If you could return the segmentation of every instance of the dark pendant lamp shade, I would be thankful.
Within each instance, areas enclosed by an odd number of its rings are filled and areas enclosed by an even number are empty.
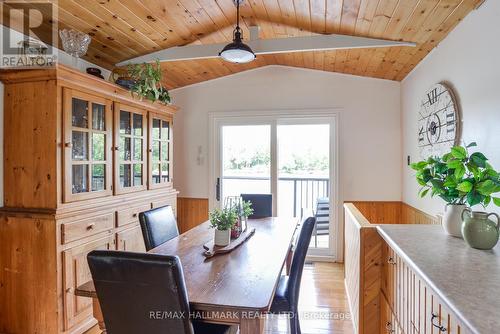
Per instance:
[[[253,61],[256,57],[254,53],[251,48],[242,41],[242,32],[239,26],[239,7],[241,0],[235,0],[237,7],[237,25],[234,31],[233,42],[225,46],[219,54],[220,57],[229,62],[236,63],[247,63]]]

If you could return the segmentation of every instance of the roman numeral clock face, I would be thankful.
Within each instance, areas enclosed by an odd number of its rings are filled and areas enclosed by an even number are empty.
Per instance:
[[[441,155],[449,151],[451,147],[458,143],[459,137],[459,114],[452,89],[441,83],[433,86],[425,95],[421,102],[418,120],[418,145],[421,157],[425,159],[431,156]]]

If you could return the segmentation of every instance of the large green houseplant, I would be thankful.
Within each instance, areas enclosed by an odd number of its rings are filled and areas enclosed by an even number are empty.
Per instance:
[[[429,196],[438,196],[447,203],[443,220],[443,226],[448,234],[458,237],[462,237],[461,228],[461,215],[467,204],[471,207],[479,204],[486,208],[491,202],[500,207],[500,198],[492,196],[500,191],[500,174],[489,164],[486,156],[480,152],[469,153],[469,149],[477,146],[475,142],[465,146],[455,146],[447,153],[440,157],[429,157],[428,159],[411,164],[411,168],[416,171],[416,179],[421,187],[419,193],[421,197]]]

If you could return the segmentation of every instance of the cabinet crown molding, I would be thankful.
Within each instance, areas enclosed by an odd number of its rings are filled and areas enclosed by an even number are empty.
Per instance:
[[[73,68],[59,64],[49,68],[17,69],[10,69],[0,70],[0,80],[5,84],[11,84],[41,81],[56,80],[60,86],[78,89],[84,89],[99,94],[104,94],[117,100],[123,103],[133,104],[138,107],[161,113],[174,114],[180,109],[176,106],[172,105],[164,105],[157,102],[153,103],[149,101],[139,99],[133,96],[131,92],[109,81],[101,79]]]

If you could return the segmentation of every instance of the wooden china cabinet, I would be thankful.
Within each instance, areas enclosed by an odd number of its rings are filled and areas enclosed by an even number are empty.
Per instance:
[[[4,84],[4,205],[0,214],[0,333],[82,333],[94,325],[91,299],[74,296],[74,289],[91,278],[85,256],[93,249],[115,249],[133,251],[144,251],[144,243],[138,221],[139,212],[169,204],[176,211],[177,193],[172,184],[172,139],[174,107],[160,105],[134,99],[129,92],[108,82],[63,66],[47,69],[11,70],[0,72],[0,79]]]

